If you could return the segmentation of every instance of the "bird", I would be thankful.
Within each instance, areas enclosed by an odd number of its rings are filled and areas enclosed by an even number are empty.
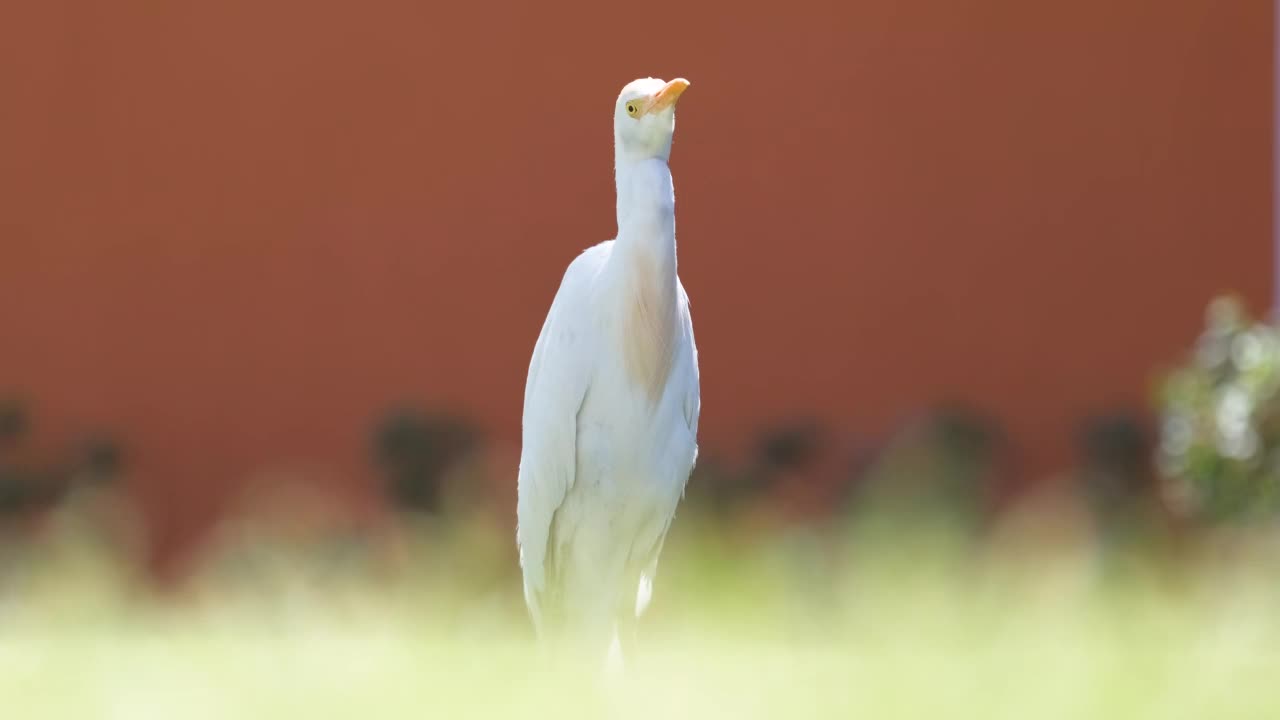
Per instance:
[[[641,78],[626,84],[616,99],[613,116],[617,236],[583,250],[567,267],[533,349],[524,395],[521,451],[518,474],[517,539],[525,600],[537,637],[557,647],[567,646],[620,662],[634,649],[636,622],[650,602],[659,555],[698,455],[697,435],[700,407],[700,378],[688,297],[677,273],[673,180],[669,165],[677,101],[691,84],[686,79]]]

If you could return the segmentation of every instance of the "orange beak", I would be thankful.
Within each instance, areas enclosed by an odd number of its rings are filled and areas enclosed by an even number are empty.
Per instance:
[[[684,78],[678,78],[668,82],[664,87],[652,96],[645,111],[646,113],[659,111],[673,106],[681,95],[691,84]]]

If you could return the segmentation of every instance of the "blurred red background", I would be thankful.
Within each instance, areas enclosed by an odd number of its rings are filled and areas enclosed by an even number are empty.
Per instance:
[[[1049,3],[961,0],[699,4],[330,2],[108,3],[50,0],[0,6],[0,386],[32,398],[46,443],[88,427],[113,427],[129,446],[135,488],[167,547],[197,534],[241,487],[269,471],[295,472],[367,496],[369,426],[388,405],[413,401],[466,413],[514,453],[528,356],[565,264],[613,230],[610,112],[617,90],[635,76],[688,77],[674,153],[682,279],[692,299],[703,375],[703,451],[732,456],[764,420],[810,413],[843,430],[878,433],[931,402],[953,399],[991,411],[1010,428],[1031,475],[1069,463],[1071,423],[1092,409],[1145,405],[1154,368],[1181,357],[1213,293],[1235,289],[1259,309],[1270,299],[1271,4],[1265,0],[1083,0]]]

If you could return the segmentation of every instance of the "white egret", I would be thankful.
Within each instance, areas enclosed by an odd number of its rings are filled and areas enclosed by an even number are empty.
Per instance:
[[[539,636],[571,634],[593,651],[617,650],[648,603],[660,551],[696,458],[700,402],[698,365],[688,298],[677,275],[673,182],[668,163],[673,139],[675,103],[690,83],[646,78],[626,84],[617,100],[613,117],[617,203],[617,237],[587,249],[568,266],[534,348],[525,391],[522,450],[518,481],[518,541],[526,601]]]

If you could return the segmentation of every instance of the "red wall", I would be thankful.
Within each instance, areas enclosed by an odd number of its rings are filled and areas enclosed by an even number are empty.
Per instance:
[[[0,384],[35,399],[46,438],[94,424],[122,429],[135,452],[138,489],[170,541],[210,518],[247,473],[284,465],[313,468],[338,484],[362,483],[368,423],[387,403],[414,398],[467,410],[504,441],[517,442],[526,360],[564,266],[579,250],[612,234],[610,105],[622,84],[636,76],[687,77],[694,83],[682,102],[674,154],[682,277],[693,301],[704,379],[703,446],[730,454],[763,419],[810,410],[845,428],[878,431],[934,398],[965,398],[1001,414],[1037,471],[1066,461],[1071,422],[1088,409],[1146,401],[1150,371],[1189,344],[1211,294],[1236,288],[1260,308],[1270,295],[1271,4],[1266,0],[1080,0],[1052,3],[967,0],[753,3],[488,3],[232,1],[200,3],[49,1],[0,5]]]

